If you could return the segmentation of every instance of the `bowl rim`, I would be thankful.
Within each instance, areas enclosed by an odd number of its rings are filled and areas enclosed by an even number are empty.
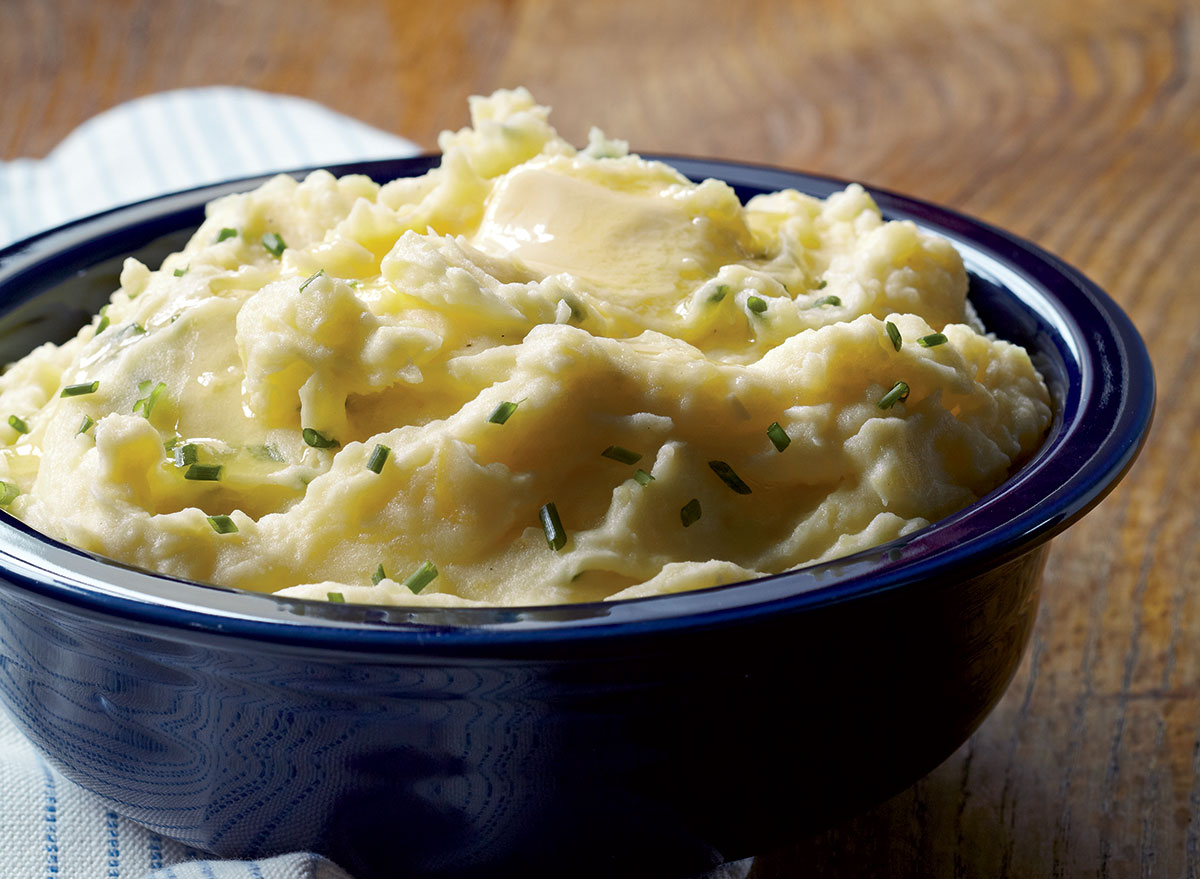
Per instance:
[[[271,642],[359,650],[486,651],[498,644],[535,646],[596,637],[631,637],[710,629],[775,615],[823,608],[901,588],[965,576],[1031,551],[1073,523],[1103,498],[1129,469],[1146,439],[1154,409],[1154,373],[1147,349],[1131,321],[1114,301],[1083,274],[1031,242],[959,212],[883,188],[864,185],[888,219],[909,219],[948,238],[979,261],[975,271],[989,272],[1047,326],[1041,329],[1064,358],[1070,380],[1055,408],[1056,427],[1040,449],[997,489],[959,512],[904,537],[833,561],[748,581],[663,596],[569,605],[444,608],[343,604],[284,597],[188,581],[113,562],[46,537],[6,513],[0,514],[0,587],[139,624]],[[205,203],[227,193],[247,191],[275,175],[267,174],[233,179],[149,198],[64,224],[0,249],[0,314],[85,268],[165,234],[199,226]],[[853,182],[765,165],[671,155],[644,155],[670,163],[691,179],[716,177],[730,183],[742,195],[788,188],[823,197]],[[334,175],[365,174],[379,181],[422,173],[440,162],[440,155],[427,155],[326,166]],[[317,168],[284,172],[298,178]]]

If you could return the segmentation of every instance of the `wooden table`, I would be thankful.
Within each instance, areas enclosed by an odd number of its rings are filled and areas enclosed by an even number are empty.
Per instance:
[[[971,740],[926,779],[867,814],[819,837],[759,856],[755,879],[801,876],[1196,876],[1200,874],[1200,459],[1195,438],[1200,426],[1200,6],[1193,0],[1094,0],[1057,4],[1033,0],[688,3],[683,0],[429,2],[346,0],[207,2],[3,0],[0,4],[0,158],[42,155],[84,119],[125,99],[173,87],[231,83],[307,96],[433,147],[438,129],[465,125],[465,96],[522,83],[553,108],[560,132],[579,143],[594,122],[642,151],[678,152],[763,162],[858,179],[949,205],[1026,236],[1081,268],[1126,308],[1150,345],[1160,383],[1157,422],[1141,459],[1111,497],[1053,545],[1034,643],[1006,697]]]

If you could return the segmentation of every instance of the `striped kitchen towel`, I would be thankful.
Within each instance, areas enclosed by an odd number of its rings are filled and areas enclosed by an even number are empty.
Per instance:
[[[154,94],[113,108],[81,125],[45,158],[0,162],[0,247],[70,220],[144,198],[222,180],[289,169],[416,154],[416,145],[306,100],[236,88],[216,87]],[[0,711],[0,879],[351,879],[342,869],[317,855],[300,852],[252,862],[216,861],[115,814],[104,802],[56,773]],[[750,872],[750,860],[723,867],[705,879],[742,879]]]
[[[281,170],[417,154],[414,143],[376,129],[304,99],[229,87],[213,87],[158,93],[117,106],[83,123],[44,158],[0,162],[0,246],[74,219],[116,206],[169,192],[223,180]]]

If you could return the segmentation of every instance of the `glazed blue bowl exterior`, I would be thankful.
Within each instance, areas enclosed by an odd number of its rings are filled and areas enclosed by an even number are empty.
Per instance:
[[[70,548],[0,515],[0,702],[60,772],[105,799],[114,810],[171,837],[221,856],[248,857],[301,849],[325,853],[358,877],[602,874],[685,876],[816,830],[884,799],[926,774],[965,740],[1003,693],[1031,635],[1047,541],[1098,502],[1130,466],[1147,433],[1155,400],[1152,367],[1137,332],[1113,302],[1080,274],[1026,242],[954,213],[895,194],[873,191],[886,217],[913,221],[954,241],[969,268],[971,300],[990,330],[1029,349],[1052,391],[1056,418],[1043,448],[998,490],[952,517],[898,541],[838,561],[739,585],[635,601],[539,608],[411,609],[325,604],[188,583],[119,565]],[[78,222],[0,251],[0,361],[14,360],[44,339],[67,339],[107,299],[126,254],[155,265],[199,224],[207,200],[258,184],[250,179],[163,197]],[[743,196],[790,187],[823,197],[844,183],[775,169],[670,158],[688,177],[726,179]],[[435,156],[339,167],[382,180],[426,172]]]

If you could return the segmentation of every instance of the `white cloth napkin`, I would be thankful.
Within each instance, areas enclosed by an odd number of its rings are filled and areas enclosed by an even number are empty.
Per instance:
[[[45,158],[0,162],[0,247],[70,220],[140,199],[217,181],[287,169],[416,154],[414,143],[341,115],[308,100],[227,86],[167,92],[144,97],[108,110],[79,126]],[[258,861],[216,861],[115,814],[101,800],[54,772],[0,711],[0,879],[353,879],[334,864],[312,853],[294,853]],[[751,867],[750,859],[721,867],[704,879],[744,879]]]

